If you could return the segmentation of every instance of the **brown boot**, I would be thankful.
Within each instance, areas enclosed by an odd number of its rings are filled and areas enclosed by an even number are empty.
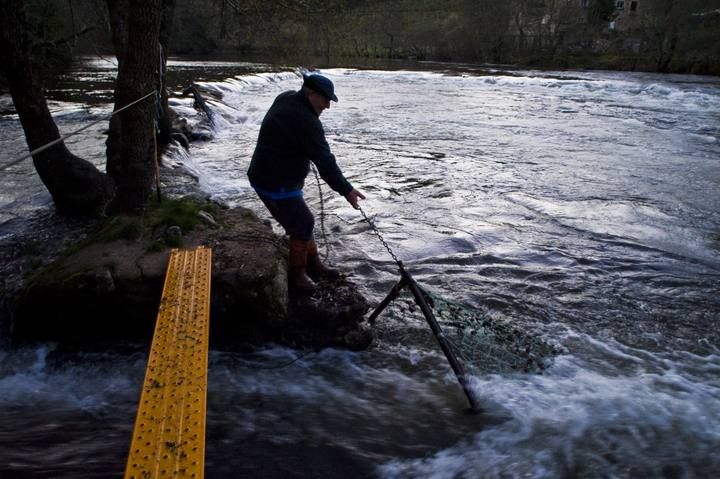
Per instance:
[[[308,243],[307,266],[308,275],[314,280],[318,281],[322,279],[336,279],[342,276],[339,270],[327,266],[323,264],[320,258],[317,246],[315,240],[310,240]]]
[[[289,289],[302,292],[311,292],[315,290],[316,285],[306,274],[308,255],[308,241],[291,238],[289,244],[288,277],[288,285]]]

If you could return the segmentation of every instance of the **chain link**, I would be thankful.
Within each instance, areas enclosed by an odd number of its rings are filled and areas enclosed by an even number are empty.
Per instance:
[[[324,254],[323,261],[327,261],[329,257],[330,253],[329,246],[329,242],[326,231],[325,224],[325,217],[324,198],[321,186],[320,178],[315,166],[311,162],[311,168],[314,174],[316,180],[320,202],[320,215],[321,233],[323,238],[324,250]]]
[[[403,269],[402,263],[394,253],[391,249],[388,244],[383,237],[374,223],[366,214],[362,208],[358,204],[358,209],[364,217],[365,221],[369,224],[373,231],[378,237],[380,241],[385,248],[401,270]]]
[[[327,236],[325,225],[325,221],[324,198],[321,186],[320,177],[315,167],[311,162],[311,168],[314,174],[317,184],[320,202],[320,214],[321,232],[323,239],[325,254],[323,259],[326,261],[329,256],[329,242]],[[384,247],[401,270],[403,270],[403,264],[394,253],[379,231],[375,224],[367,215],[362,208],[358,204],[358,209],[361,213],[366,221],[377,236]]]

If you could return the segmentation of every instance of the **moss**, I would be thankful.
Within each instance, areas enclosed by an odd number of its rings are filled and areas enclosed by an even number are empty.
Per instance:
[[[174,248],[179,248],[183,246],[183,242],[182,237],[169,237],[164,240],[164,244],[169,247]]]
[[[115,216],[100,224],[98,229],[88,239],[88,243],[109,242],[121,239],[130,241],[139,239],[142,235],[143,231],[143,222],[141,218],[128,216]]]
[[[88,267],[81,269],[61,278],[58,284],[66,288],[76,283],[80,280],[86,277],[86,275],[92,270]]]
[[[52,277],[61,272],[64,259],[91,245],[116,241],[137,241],[148,237],[150,244],[146,252],[158,252],[170,247],[182,247],[182,237],[174,238],[165,236],[155,237],[157,232],[161,232],[171,226],[178,226],[184,234],[195,229],[203,222],[198,213],[205,210],[217,219],[220,215],[218,205],[189,198],[164,198],[162,202],[154,201],[142,212],[136,215],[119,215],[105,218],[93,226],[84,240],[72,243],[63,251],[58,259],[43,269],[40,261],[34,261],[33,265],[37,268],[27,274],[25,278],[28,285],[36,284],[45,276]],[[33,256],[40,250],[37,244],[29,243],[20,249],[19,254],[26,256]]]
[[[194,230],[200,220],[198,214],[201,209],[199,203],[189,199],[183,198],[184,199],[172,200],[165,199],[162,203],[155,203],[149,213],[149,220],[153,227],[162,226],[179,226],[182,231],[189,231]]]
[[[58,276],[65,271],[65,266],[59,261],[54,261],[45,267],[36,269],[27,273],[25,280],[25,285],[26,289],[31,289],[44,282],[46,278]]]
[[[85,275],[91,269],[87,267],[67,275],[66,265],[61,261],[56,261],[43,268],[37,269],[27,275],[25,282],[25,288],[29,290],[44,284],[59,284],[65,286],[71,284],[79,278]]]
[[[201,210],[209,213],[214,217],[218,217],[218,207],[214,204],[200,201],[190,198],[181,198],[179,199],[165,199],[160,203],[154,202],[148,213],[148,220],[153,227],[162,226],[179,226],[182,231],[191,231],[195,229],[201,221],[199,214]]]
[[[217,206],[189,198],[164,198],[162,202],[154,201],[149,205],[147,209],[137,215],[120,215],[111,217],[99,223],[84,242],[80,246],[96,243],[105,243],[119,240],[136,241],[153,232],[172,226],[178,226],[184,233],[196,229],[201,221],[198,213],[204,210],[217,217],[218,210]],[[180,246],[179,241],[171,240],[166,245],[173,247]]]
[[[32,258],[30,261],[30,266],[32,269],[36,269],[42,266],[43,262],[42,259],[38,258]]]

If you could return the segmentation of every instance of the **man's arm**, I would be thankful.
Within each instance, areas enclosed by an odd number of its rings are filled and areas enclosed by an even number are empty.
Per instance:
[[[324,130],[320,122],[317,118],[306,118],[306,128],[303,132],[302,142],[305,153],[316,166],[320,175],[327,184],[341,195],[346,196],[354,189],[345,177],[337,164],[335,156],[332,153],[325,137]]]

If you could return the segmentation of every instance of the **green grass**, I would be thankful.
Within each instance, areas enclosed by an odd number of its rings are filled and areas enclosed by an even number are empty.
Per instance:
[[[216,205],[188,198],[173,199],[165,197],[162,202],[152,201],[144,212],[134,215],[119,215],[106,218],[98,222],[88,233],[86,238],[67,247],[60,256],[60,261],[56,261],[42,269],[39,259],[37,263],[38,268],[28,273],[26,277],[27,284],[32,284],[49,275],[60,274],[63,268],[61,259],[68,257],[86,247],[93,244],[117,241],[133,241],[146,240],[148,244],[147,252],[161,252],[167,248],[182,247],[183,237],[173,238],[164,233],[169,226],[179,226],[184,235],[198,227],[203,222],[198,213],[205,210],[218,220],[219,209]],[[37,244],[29,243],[19,250],[20,255],[34,255],[39,249]]]
[[[109,242],[122,239],[127,240],[137,240],[141,238],[143,231],[143,222],[141,218],[129,216],[114,216],[102,222],[97,229],[88,239],[90,243],[105,242]]]
[[[201,221],[199,214],[200,211],[204,211],[217,218],[220,209],[214,204],[203,202],[190,198],[182,198],[178,199],[164,199],[161,203],[153,202],[151,207],[148,212],[148,218],[152,226],[162,225],[167,226],[178,226],[184,231],[192,231]]]
[[[109,242],[119,240],[136,241],[148,236],[157,236],[157,232],[161,232],[169,226],[178,226],[184,234],[197,228],[202,221],[199,215],[199,211],[205,211],[217,218],[219,208],[213,204],[202,202],[189,198],[164,198],[162,202],[152,201],[146,210],[136,215],[120,215],[108,218],[100,223],[94,232],[90,234],[86,243]],[[160,251],[163,246],[176,247],[182,246],[182,239],[168,239],[160,241],[154,241],[150,248],[151,251]]]

